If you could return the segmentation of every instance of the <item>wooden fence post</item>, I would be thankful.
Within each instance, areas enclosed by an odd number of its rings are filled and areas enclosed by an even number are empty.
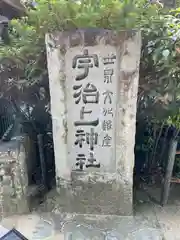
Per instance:
[[[177,139],[172,139],[169,146],[168,160],[166,170],[164,181],[164,183],[162,187],[161,198],[161,205],[163,206],[167,203],[169,195],[170,186],[172,174],[173,169],[175,160],[177,145],[178,142]]]
[[[44,147],[43,138],[43,134],[39,134],[37,135],[38,143],[39,153],[40,159],[41,173],[41,177],[42,183],[44,186],[45,188],[47,185],[46,172],[47,172],[45,160],[44,155]]]

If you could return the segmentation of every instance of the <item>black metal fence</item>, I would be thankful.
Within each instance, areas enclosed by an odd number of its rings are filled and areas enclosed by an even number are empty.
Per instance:
[[[0,100],[0,139],[3,141],[8,141],[10,140],[13,133],[14,128],[15,124],[15,108],[14,110],[13,106],[9,100],[2,98]]]

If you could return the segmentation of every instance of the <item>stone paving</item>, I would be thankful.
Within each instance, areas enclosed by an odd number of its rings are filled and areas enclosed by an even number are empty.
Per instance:
[[[8,229],[14,227],[22,233],[26,238],[34,240],[45,240],[49,239],[56,240],[56,239],[61,240],[101,240],[143,240],[147,239],[158,240],[163,240],[163,233],[161,228],[156,219],[149,220],[141,216],[128,217],[112,216],[88,215],[80,215],[49,213],[45,213],[41,215],[35,214],[24,216],[14,216],[3,220],[2,225]]]
[[[135,207],[134,216],[116,216],[94,215],[66,214],[59,213],[57,209],[55,209],[50,213],[46,213],[41,210],[28,215],[16,215],[3,219],[1,225],[7,229],[11,229],[14,227],[30,240],[180,240],[180,201],[176,200],[176,204],[170,202],[167,206],[163,208],[149,200],[147,196],[145,198],[141,195]]]

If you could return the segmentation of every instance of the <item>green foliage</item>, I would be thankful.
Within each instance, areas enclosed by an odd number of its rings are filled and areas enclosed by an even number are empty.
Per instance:
[[[40,81],[47,75],[46,58],[45,44],[44,42],[45,34],[50,32],[71,30],[75,28],[96,27],[117,30],[137,28],[142,30],[143,41],[140,74],[140,78],[139,99],[138,103],[140,115],[147,116],[160,120],[169,116],[169,110],[176,112],[177,108],[177,101],[180,97],[180,81],[179,54],[176,50],[176,46],[180,45],[179,39],[180,21],[178,17],[179,9],[173,12],[169,12],[155,4],[151,4],[144,0],[97,0],[81,0],[80,2],[73,0],[36,0],[37,6],[33,9],[26,3],[27,15],[20,19],[13,19],[10,24],[9,34],[11,41],[9,45],[0,45],[0,58],[7,61],[3,62],[4,69],[7,69],[7,65],[14,69],[11,74],[7,70],[8,78],[13,80],[14,83],[22,89]],[[1,79],[3,78],[1,70]]]
[[[168,121],[166,121],[169,126],[173,126],[177,129],[180,130],[180,109],[178,109],[177,113],[173,115],[168,117],[167,120]]]
[[[129,29],[138,27],[143,23],[144,25],[144,20],[157,10],[151,6],[147,9],[149,10],[143,8],[146,1],[137,1],[127,0],[123,1],[115,0],[111,1],[107,0],[86,0],[79,2],[72,0],[37,0],[37,5],[36,9],[27,9],[27,16],[19,20],[11,20],[11,27],[12,31],[10,33],[11,41],[11,45],[7,47],[5,46],[1,49],[0,56],[5,57],[3,56],[14,58],[21,61],[24,58],[31,56],[37,56],[44,46],[44,35],[49,32],[70,30],[76,28],[94,27],[119,30],[122,29]]]
[[[13,79],[13,83],[21,89],[23,89],[42,80],[43,76],[47,74],[45,42],[44,43],[45,34],[49,32],[70,30],[76,28],[94,27],[118,30],[124,29],[139,28],[152,16],[158,16],[159,9],[154,6],[150,5],[146,8],[143,7],[146,5],[146,0],[126,0],[122,1],[116,0],[108,1],[110,0],[83,0],[81,3],[73,0],[36,0],[37,5],[35,9],[29,8],[27,3],[26,6],[27,12],[26,16],[20,19],[13,19],[10,23],[9,33],[10,39],[10,45],[0,45],[0,59],[3,60],[3,69],[7,70],[6,75],[3,70],[3,77],[2,75],[2,71],[0,72],[2,80],[4,75],[9,79]],[[9,67],[13,69],[12,74],[10,74]]]
[[[27,7],[27,15],[20,19],[13,19],[10,23],[9,35],[10,37],[10,45],[5,45],[1,44],[0,49],[0,57],[4,67],[8,71],[7,75],[9,79],[13,79],[15,83],[19,84],[22,86],[28,86],[41,80],[43,75],[47,72],[45,50],[45,41],[44,43],[45,34],[49,32],[70,30],[74,28],[93,27],[101,27],[114,29],[135,27],[137,14],[140,14],[140,7],[135,8],[136,5],[129,0],[122,2],[115,0],[109,2],[109,0],[102,0],[98,2],[94,0],[90,0],[82,1],[81,5],[77,2],[72,0],[67,1],[65,0],[37,0],[37,7],[34,9]],[[18,71],[13,71],[13,75],[9,75],[8,66]],[[3,76],[1,70],[1,79],[5,75],[3,70]]]

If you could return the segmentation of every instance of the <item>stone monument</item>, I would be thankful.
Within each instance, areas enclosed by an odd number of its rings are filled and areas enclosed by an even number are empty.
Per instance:
[[[135,132],[136,114],[136,106],[138,86],[140,53],[141,45],[141,33],[135,30],[115,32],[110,30],[98,29],[82,29],[69,32],[64,32],[46,35],[47,58],[48,64],[50,93],[51,97],[51,110],[53,125],[53,133],[55,156],[57,189],[59,193],[59,203],[65,211],[81,213],[132,215],[132,198],[133,178],[134,156]]]

